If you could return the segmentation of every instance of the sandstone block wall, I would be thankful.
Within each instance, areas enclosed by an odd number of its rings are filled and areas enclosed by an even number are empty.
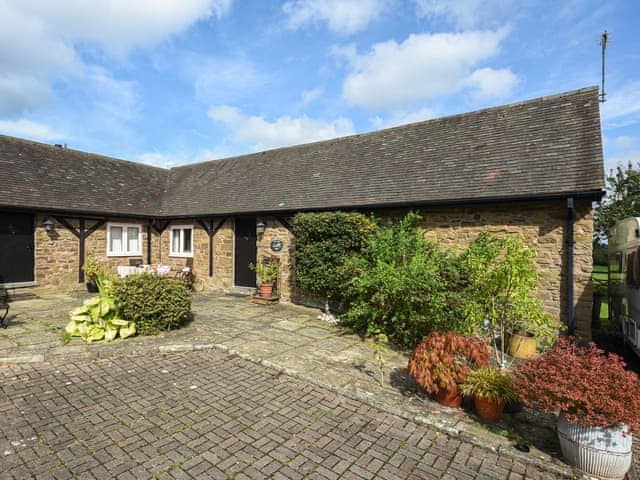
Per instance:
[[[279,258],[280,262],[280,271],[278,283],[278,287],[281,300],[286,302],[291,300],[293,289],[293,268],[291,256],[294,238],[290,231],[275,217],[258,217],[257,222],[263,221],[266,226],[264,234],[257,240],[257,257],[258,261],[265,256],[270,256]],[[270,249],[271,242],[275,240],[280,240],[284,246],[280,252],[275,252]]]
[[[567,241],[567,210],[565,201],[539,203],[523,203],[414,209],[422,215],[421,225],[427,239],[438,242],[446,248],[461,250],[476,238],[479,233],[485,230],[497,235],[518,234],[537,251],[537,264],[540,277],[538,295],[546,311],[563,321],[567,321],[567,280],[566,271]],[[590,323],[591,319],[592,289],[591,279],[592,263],[593,208],[590,201],[576,201],[574,211],[574,296],[576,333],[584,338],[591,338]],[[281,256],[286,259],[287,266],[286,275],[282,275],[284,298],[318,305],[321,299],[312,298],[295,289],[291,253],[283,250]],[[407,209],[392,209],[373,212],[382,222],[391,223],[406,214]],[[264,249],[269,238],[287,238],[282,229],[276,226],[273,233],[265,232]],[[295,241],[292,237],[284,243],[285,248],[295,248]]]
[[[566,239],[567,211],[565,201],[428,208],[418,210],[423,217],[421,224],[426,238],[439,242],[446,247],[458,250],[464,248],[481,232],[486,230],[498,235],[518,233],[537,250],[537,265],[541,276],[538,294],[546,311],[566,322],[567,310]],[[77,284],[78,239],[58,223],[54,232],[46,232],[42,226],[45,216],[39,215],[36,220],[35,245],[35,273],[39,288],[63,291],[81,287]],[[576,201],[574,223],[574,296],[577,333],[589,339],[592,296],[591,274],[592,270],[593,209],[590,201]],[[194,266],[197,276],[204,279],[208,287],[226,289],[232,287],[234,282],[234,219],[228,218],[214,236],[214,276],[209,278],[209,240],[206,231],[194,220],[177,220],[171,225],[194,225]],[[294,288],[294,268],[292,256],[296,241],[290,231],[275,217],[265,216],[256,218],[266,224],[265,232],[257,241],[257,258],[267,255],[280,258],[281,264],[279,287],[282,301],[305,297]],[[170,225],[159,235],[152,229],[152,264],[167,264],[176,272],[186,266],[186,259],[170,255]],[[86,254],[110,266],[115,272],[116,266],[129,264],[129,257],[108,257],[106,253],[106,226],[102,226],[86,240]],[[374,212],[383,222],[391,222],[405,214],[406,208]],[[147,263],[146,222],[138,220],[113,220],[118,222],[142,225],[142,260]],[[270,250],[272,240],[281,240],[284,248],[279,253]],[[76,228],[79,222],[70,220]]]
[[[197,276],[205,280],[205,285],[210,288],[229,288],[232,282],[233,248],[233,220],[226,220],[214,237],[214,277],[209,277],[209,239],[207,233],[196,221],[184,220],[173,222],[160,235],[152,228],[151,233],[151,262],[147,257],[147,220],[131,219],[109,219],[113,222],[140,226],[142,233],[142,256],[107,256],[107,224],[100,227],[85,240],[85,258],[91,257],[107,266],[115,273],[118,265],[129,265],[130,260],[140,260],[145,263],[169,265],[174,273],[186,266],[186,258],[170,256],[170,228],[172,224],[193,226],[194,268]],[[43,215],[36,216],[35,243],[35,277],[39,290],[50,291],[69,291],[85,287],[78,283],[78,269],[79,247],[78,238],[57,221],[53,232],[47,232],[42,225],[43,220],[50,217]],[[67,222],[77,229],[79,225],[79,220],[66,218]],[[94,220],[86,220],[85,229],[94,225]]]

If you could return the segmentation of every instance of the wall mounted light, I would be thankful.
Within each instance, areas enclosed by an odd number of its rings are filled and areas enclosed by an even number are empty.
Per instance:
[[[261,221],[256,225],[256,232],[258,237],[260,237],[264,234],[266,227],[265,223]]]
[[[46,218],[43,222],[43,225],[46,231],[49,232],[53,231],[55,226],[55,223],[50,218]]]

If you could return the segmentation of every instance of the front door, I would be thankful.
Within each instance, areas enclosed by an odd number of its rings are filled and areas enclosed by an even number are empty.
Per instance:
[[[249,263],[256,263],[257,252],[256,237],[256,217],[238,217],[235,221],[235,257],[234,266],[235,278],[234,280],[235,286],[252,287],[256,287],[256,276],[255,272],[249,269]]]
[[[0,213],[0,285],[10,283],[34,282],[34,216],[15,213]]]

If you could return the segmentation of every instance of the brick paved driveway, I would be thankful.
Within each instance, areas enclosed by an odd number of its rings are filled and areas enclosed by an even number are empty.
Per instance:
[[[130,357],[91,361],[5,366],[0,369],[0,478],[215,478],[349,479],[374,478],[484,478],[488,479],[553,478],[548,474],[514,463],[509,457],[501,457],[347,398],[264,367],[218,352],[203,351],[179,354]]]

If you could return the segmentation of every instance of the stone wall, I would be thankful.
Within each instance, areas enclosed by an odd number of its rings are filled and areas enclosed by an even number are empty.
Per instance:
[[[257,240],[257,257],[258,261],[265,256],[277,257],[280,262],[280,272],[278,282],[278,290],[282,301],[287,302],[291,300],[293,289],[293,271],[291,254],[294,238],[292,234],[279,220],[274,217],[258,217],[257,222],[263,221],[266,226],[264,234]],[[271,250],[270,245],[273,240],[280,240],[284,246],[280,252],[275,252]]]
[[[422,217],[421,226],[424,230],[426,238],[438,242],[446,248],[461,250],[476,238],[479,233],[485,230],[497,235],[516,233],[521,235],[527,243],[536,249],[538,270],[541,276],[537,293],[545,310],[565,322],[567,311],[566,242],[567,209],[565,201],[541,203],[516,203],[510,204],[428,208],[418,209]],[[591,279],[592,263],[593,210],[590,201],[576,201],[574,212],[574,292],[576,333],[585,338],[590,338],[592,291]],[[311,298],[295,289],[290,249],[295,247],[293,239],[283,227],[269,224],[258,250],[264,252],[272,238],[282,238],[285,246],[280,256],[286,261],[286,275],[282,276],[282,291],[288,293],[282,298],[318,305],[320,299]],[[386,223],[391,223],[407,213],[405,208],[373,212]]]
[[[541,276],[538,294],[546,310],[564,321],[567,313],[566,240],[567,209],[564,201],[541,203],[522,203],[450,207],[426,208],[419,210],[423,218],[421,224],[427,238],[439,242],[447,248],[462,249],[481,232],[486,230],[495,234],[519,233],[537,252],[537,262]],[[36,281],[41,289],[68,290],[81,287],[77,284],[78,243],[76,237],[57,223],[54,232],[46,232],[42,226],[43,215],[36,218],[35,247],[35,267]],[[576,201],[574,227],[574,294],[577,333],[589,339],[592,297],[591,275],[592,257],[593,211],[589,201]],[[205,230],[194,220],[176,220],[172,225],[194,225],[194,266],[197,276],[204,279],[209,288],[227,289],[233,286],[234,221],[229,217],[214,236],[214,276],[209,278],[209,241]],[[258,259],[266,255],[278,256],[281,262],[279,288],[282,301],[305,297],[294,289],[294,273],[292,254],[295,243],[293,236],[276,217],[257,217],[266,224],[265,232],[257,242]],[[186,258],[172,257],[169,252],[170,226],[160,235],[152,233],[152,263],[170,265],[176,272],[186,265]],[[106,257],[106,225],[91,234],[86,243],[86,255],[91,256],[115,269],[117,265],[128,264],[129,257]],[[391,222],[406,213],[406,208],[374,212],[386,222]],[[142,242],[143,259],[146,264],[146,224],[138,220],[119,220],[114,221],[143,225]],[[283,244],[282,252],[271,252],[270,245],[273,240],[280,240]],[[77,227],[78,221],[69,221]]]
[[[186,258],[170,256],[170,225],[193,225],[194,264],[195,275],[205,280],[205,285],[209,288],[228,288],[232,286],[233,270],[233,220],[226,220],[214,237],[214,278],[209,277],[209,239],[205,230],[194,220],[182,220],[171,223],[160,235],[152,228],[151,239],[152,257],[150,263],[147,257],[147,224],[145,220],[127,219],[109,219],[113,222],[140,226],[142,230],[141,256],[107,256],[107,223],[87,237],[85,243],[85,258],[91,257],[106,265],[115,273],[118,265],[129,265],[130,260],[138,260],[155,265],[169,265],[173,272],[180,271],[186,264]],[[42,225],[43,220],[50,217],[44,215],[36,216],[35,243],[35,277],[39,290],[48,291],[68,291],[84,288],[78,281],[78,264],[79,248],[78,239],[60,223],[56,221],[53,231],[47,232]],[[66,218],[67,222],[76,229],[79,227],[79,220]],[[85,229],[94,225],[95,220],[86,220]]]

